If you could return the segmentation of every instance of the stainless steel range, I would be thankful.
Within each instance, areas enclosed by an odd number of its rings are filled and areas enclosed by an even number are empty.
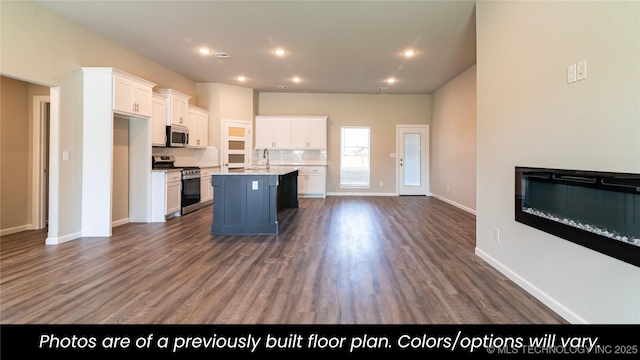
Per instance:
[[[181,213],[184,214],[195,211],[201,208],[200,200],[201,196],[200,188],[201,184],[200,177],[200,167],[183,167],[181,171],[182,173],[182,188],[181,203],[182,209]]]
[[[171,155],[165,155],[161,156],[152,156],[152,167],[155,169],[181,169],[182,178],[181,182],[181,214],[186,214],[197,210],[201,208],[200,200],[201,196],[200,188],[201,184],[200,177],[200,168],[196,166],[174,166],[175,158]]]

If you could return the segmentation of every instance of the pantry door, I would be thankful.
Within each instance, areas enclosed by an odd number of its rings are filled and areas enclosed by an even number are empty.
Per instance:
[[[229,169],[250,167],[251,160],[252,138],[252,124],[250,121],[236,120],[231,120],[223,119],[222,160],[222,165]]]
[[[397,173],[398,195],[427,195],[429,190],[429,174],[428,170],[429,166],[429,129],[428,125],[397,125]]]

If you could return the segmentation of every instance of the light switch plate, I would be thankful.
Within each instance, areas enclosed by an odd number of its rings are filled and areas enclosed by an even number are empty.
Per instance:
[[[582,80],[586,78],[586,60],[582,60],[584,61],[581,61],[576,64],[576,80]]]
[[[569,66],[567,70],[567,81],[568,83],[572,83],[576,81],[576,64],[573,64]]]
[[[252,181],[252,190],[258,190],[258,181]]]

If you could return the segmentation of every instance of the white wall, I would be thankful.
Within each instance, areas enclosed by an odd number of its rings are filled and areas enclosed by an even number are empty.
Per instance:
[[[640,323],[640,268],[631,265],[532,228],[514,221],[514,166],[528,166],[640,173],[640,2],[598,2],[481,1],[477,3],[477,227],[477,253],[573,323]],[[567,68],[570,64],[587,59],[587,79],[567,85]],[[501,242],[493,241],[494,228],[500,228]]]
[[[432,195],[455,205],[471,213],[475,213],[476,205],[476,66],[474,65],[447,83],[433,94],[433,111],[431,131],[431,191]]]

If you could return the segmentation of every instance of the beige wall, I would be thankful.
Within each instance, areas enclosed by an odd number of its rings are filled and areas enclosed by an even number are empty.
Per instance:
[[[514,221],[514,166],[528,166],[640,173],[640,2],[533,2],[483,1],[477,3],[477,183],[477,253],[572,322],[603,323],[640,323],[640,268],[623,262]],[[567,84],[567,67],[571,64],[587,59],[587,79]],[[493,240],[494,228],[500,229],[500,243]]]
[[[209,134],[208,141],[209,145],[216,146],[219,150],[219,155],[222,155],[221,143],[222,141],[222,119],[253,121],[256,105],[256,101],[255,97],[257,92],[250,88],[218,83],[196,83],[197,105],[209,110]],[[221,158],[218,163],[222,163]]]
[[[0,231],[28,225],[29,221],[28,203],[30,187],[28,162],[29,156],[29,84],[24,82],[4,77],[0,77],[0,84],[0,163]]]
[[[0,107],[1,111],[0,120],[0,130],[2,138],[0,144],[0,200],[1,204],[0,213],[0,231],[10,232],[32,228],[32,189],[33,169],[31,165],[33,160],[32,148],[33,144],[32,134],[33,128],[33,96],[49,96],[49,88],[5,77],[0,77]]]
[[[113,145],[113,176],[112,207],[112,222],[117,222],[129,218],[129,120],[116,117],[114,120]]]
[[[395,159],[389,155],[396,152],[396,124],[428,124],[431,113],[431,95],[358,94],[321,94],[259,93],[259,115],[328,115],[327,154],[328,169],[327,178],[327,193],[351,192],[357,192],[373,194],[396,194],[396,170]],[[340,126],[355,125],[371,126],[371,188],[367,190],[339,189],[339,168]],[[378,184],[383,181],[383,187]]]
[[[476,210],[476,66],[474,65],[436,91],[433,95],[433,113],[431,131],[431,194],[452,203],[470,212]]]
[[[81,230],[82,146],[82,78],[80,67],[103,66],[116,68],[156,83],[158,87],[172,88],[195,97],[195,83],[172,71],[152,61],[119,46],[80,26],[32,2],[13,2],[1,1],[0,28],[2,35],[0,54],[0,74],[42,85],[59,87],[60,101],[58,123],[54,123],[53,135],[59,147],[53,155],[55,159],[51,172],[53,184],[58,184],[56,189],[58,202],[54,201],[49,229],[49,238],[70,239],[79,236]],[[61,151],[69,151],[69,161],[62,161]]]

